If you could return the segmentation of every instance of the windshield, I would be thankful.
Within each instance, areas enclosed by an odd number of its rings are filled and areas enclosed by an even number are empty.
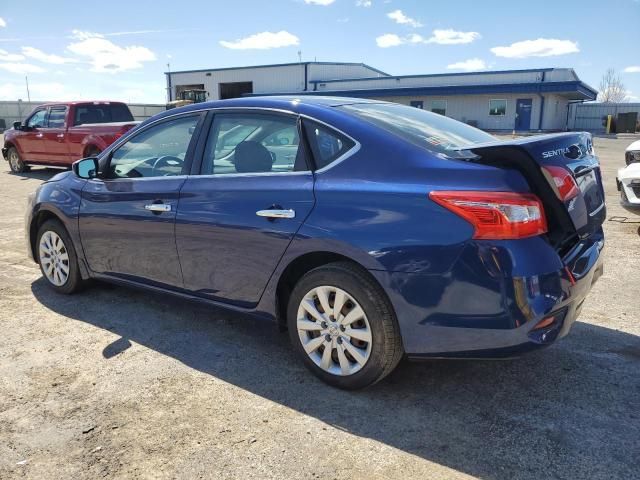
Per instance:
[[[386,103],[362,103],[356,104],[339,106],[338,108],[376,125],[409,141],[418,146],[437,153],[446,153],[467,145],[496,141],[494,137],[480,130],[442,115],[403,105]]]

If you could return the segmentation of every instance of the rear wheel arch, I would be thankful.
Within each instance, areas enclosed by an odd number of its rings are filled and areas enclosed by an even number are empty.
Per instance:
[[[103,149],[101,149],[98,145],[94,144],[87,144],[84,149],[83,154],[83,158],[91,157],[92,156],[96,156],[100,153],[101,153]]]
[[[368,271],[362,264],[344,255],[338,253],[326,251],[307,252],[297,257],[290,262],[283,271],[278,280],[276,291],[276,311],[278,324],[282,330],[286,329],[287,319],[287,308],[289,301],[290,295],[297,282],[307,273],[312,270],[325,265],[338,262],[345,262],[350,264],[361,271],[366,275],[370,277],[372,281],[379,285],[377,279],[372,275]]]

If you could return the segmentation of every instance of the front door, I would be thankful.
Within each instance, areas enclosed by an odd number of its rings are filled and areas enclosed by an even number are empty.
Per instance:
[[[40,108],[33,113],[27,120],[23,131],[19,137],[19,142],[23,159],[30,161],[42,161],[46,158],[44,146],[44,133],[47,123],[47,108]]]
[[[90,269],[94,272],[151,284],[181,288],[183,283],[175,242],[174,228],[180,190],[186,180],[194,145],[193,136],[203,115],[197,114],[189,114],[158,123],[140,131],[106,157],[102,178],[89,180],[83,189],[79,220],[80,234],[85,255]]]
[[[532,107],[532,99],[518,99],[516,103],[516,118],[515,129],[521,131],[530,130],[531,115]]]
[[[260,112],[215,114],[204,151],[200,174],[189,177],[182,189],[176,224],[176,240],[186,288],[203,297],[245,307],[251,307],[257,304],[274,270],[292,239],[314,206],[313,175],[307,166],[306,153],[301,143],[296,116],[292,115]]]

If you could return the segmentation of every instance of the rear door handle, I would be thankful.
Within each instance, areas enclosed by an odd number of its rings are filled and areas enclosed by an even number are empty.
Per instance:
[[[167,212],[171,211],[171,205],[167,204],[155,203],[153,204],[146,204],[144,208],[149,211],[156,212]]]
[[[256,212],[257,216],[275,219],[280,218],[289,218],[287,219],[295,218],[295,211],[291,209],[267,209],[265,210],[260,210]]]

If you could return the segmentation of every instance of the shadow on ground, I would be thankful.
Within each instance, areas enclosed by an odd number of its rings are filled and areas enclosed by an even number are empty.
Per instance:
[[[104,362],[116,356],[135,342],[174,358],[195,369],[343,429],[465,473],[487,479],[508,478],[638,478],[640,397],[640,339],[635,336],[578,321],[570,335],[556,345],[518,360],[494,362],[458,361],[401,364],[394,374],[376,386],[361,392],[344,392],[325,386],[311,376],[294,356],[287,337],[269,323],[154,295],[100,284],[72,297],[57,296],[41,278],[32,284],[33,295],[44,305],[59,314],[114,332],[122,338],[103,348]]]
[[[66,171],[66,169],[58,168],[34,168],[32,167],[29,171],[21,173],[14,173],[10,171],[3,172],[7,175],[11,175],[13,176],[20,177],[24,180],[34,179],[44,181],[48,180],[55,175]]]

